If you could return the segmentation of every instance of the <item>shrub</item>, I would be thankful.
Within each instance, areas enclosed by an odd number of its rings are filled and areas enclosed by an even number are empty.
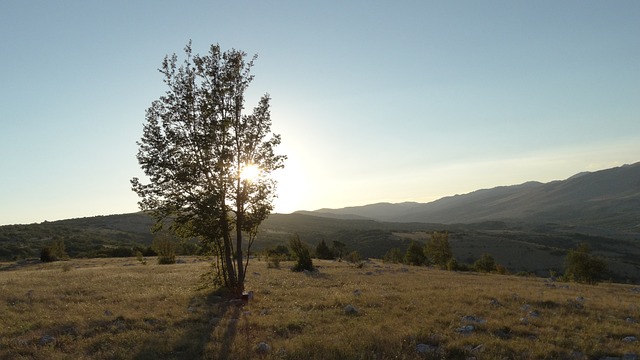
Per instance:
[[[405,262],[410,265],[426,265],[426,258],[424,254],[423,248],[417,243],[412,241],[406,252],[405,257]]]
[[[481,258],[475,261],[473,265],[474,270],[478,272],[490,272],[495,270],[496,269],[496,265],[495,261],[491,255],[485,253],[483,254],[482,254]]]
[[[356,264],[361,262],[362,260],[362,258],[360,254],[356,251],[353,251],[351,252],[345,256],[345,260],[350,263]]]
[[[313,266],[312,261],[308,247],[301,242],[297,234],[291,238],[289,245],[296,258],[296,265],[291,269],[294,271],[302,271],[306,270],[311,271],[314,269]]]
[[[393,248],[389,250],[388,250],[383,259],[384,262],[396,263],[400,263],[403,262],[403,255],[400,249],[398,248]]]
[[[268,257],[268,261],[267,265],[269,269],[270,268],[280,269],[280,263],[282,259],[282,255],[275,254],[273,255],[269,255]]]
[[[175,264],[177,244],[175,239],[173,235],[166,231],[161,231],[156,234],[152,244],[153,248],[158,255],[158,264]]]
[[[57,261],[57,258],[52,253],[51,248],[47,247],[43,247],[40,254],[40,260],[43,262],[50,262]]]

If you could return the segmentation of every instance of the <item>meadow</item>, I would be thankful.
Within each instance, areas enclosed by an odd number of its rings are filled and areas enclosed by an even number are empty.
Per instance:
[[[631,357],[640,355],[640,289],[636,286],[608,283],[593,286],[556,282],[547,279],[485,274],[448,272],[431,268],[407,266],[372,260],[359,267],[343,262],[314,260],[318,272],[295,273],[288,270],[292,263],[283,262],[280,269],[270,268],[266,261],[254,260],[249,266],[246,289],[253,292],[253,298],[245,305],[232,302],[214,290],[200,288],[202,275],[210,269],[208,260],[192,257],[173,265],[156,265],[152,258],[145,265],[135,259],[80,259],[51,263],[25,262],[0,264],[0,359],[7,359],[446,359],[598,359],[606,357]]]

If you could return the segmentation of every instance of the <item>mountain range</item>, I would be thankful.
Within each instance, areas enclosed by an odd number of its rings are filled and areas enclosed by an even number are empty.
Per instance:
[[[640,238],[640,162],[599,171],[579,173],[565,180],[542,183],[532,181],[517,185],[478,190],[467,194],[450,196],[428,203],[407,202],[394,204],[382,203],[337,209],[325,209],[299,212],[311,215],[347,219],[368,219],[386,222],[411,222],[453,224],[466,224],[493,221],[513,223],[545,224],[549,223],[585,229],[589,232],[628,238]]]

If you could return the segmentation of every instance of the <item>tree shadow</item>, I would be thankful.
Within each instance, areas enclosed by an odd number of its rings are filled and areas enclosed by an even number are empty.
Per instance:
[[[159,331],[140,346],[138,351],[132,358],[137,360],[150,359],[195,359],[202,358],[231,359],[231,351],[241,318],[243,303],[232,300],[229,296],[216,290],[209,293],[206,297],[200,296],[193,296],[186,311],[191,313],[188,319],[173,324],[172,326],[182,329],[182,335],[177,339],[169,339],[163,338],[163,332]]]

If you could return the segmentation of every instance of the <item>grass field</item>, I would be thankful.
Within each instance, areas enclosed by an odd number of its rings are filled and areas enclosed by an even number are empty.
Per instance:
[[[239,306],[209,290],[198,290],[200,276],[209,269],[207,261],[187,257],[186,263],[171,265],[142,264],[134,259],[95,259],[50,263],[0,264],[0,359],[248,359],[252,358],[281,359],[598,359],[608,356],[640,355],[640,325],[640,294],[637,287],[616,284],[584,285],[548,282],[543,279],[468,273],[458,273],[370,261],[361,269],[342,262],[316,261],[318,273],[294,273],[286,269],[292,264],[282,263],[282,269],[270,269],[264,261],[253,261],[249,268],[246,289],[253,291],[254,297],[246,306]],[[345,313],[346,305],[352,305],[357,312]]]

